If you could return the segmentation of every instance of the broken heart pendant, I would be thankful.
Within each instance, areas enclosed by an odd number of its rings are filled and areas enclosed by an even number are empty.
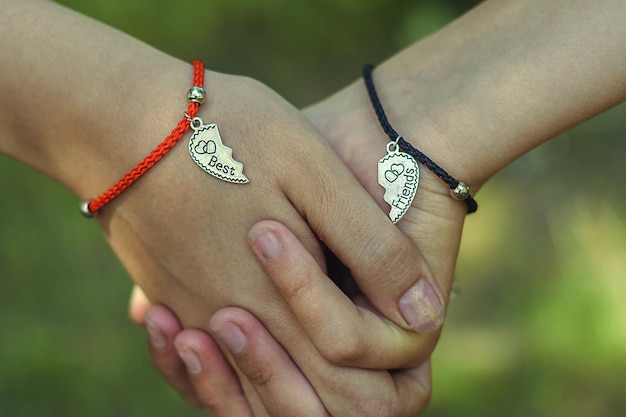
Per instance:
[[[203,170],[217,178],[226,181],[234,183],[249,183],[248,179],[243,173],[243,164],[233,159],[232,154],[232,149],[223,144],[216,124],[205,125],[200,117],[196,117],[190,120],[190,125],[194,132],[189,143],[189,151],[192,158]]]
[[[419,166],[413,157],[406,153],[399,151],[399,147],[397,141],[392,141],[387,144],[387,155],[378,161],[378,183],[385,189],[384,200],[391,206],[389,214],[389,217],[394,224],[398,222],[408,210],[415,196],[419,182]]]

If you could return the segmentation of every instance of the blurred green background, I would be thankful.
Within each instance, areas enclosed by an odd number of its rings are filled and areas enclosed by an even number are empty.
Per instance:
[[[450,305],[448,321],[434,360],[434,395],[425,416],[626,416],[626,302],[626,193],[624,189],[626,174],[626,106],[622,105],[567,133],[508,167],[479,193],[480,211],[467,219],[457,275],[460,296]],[[188,407],[160,378],[148,358],[144,332],[128,322],[126,308],[131,283],[106,244],[95,222],[87,222],[78,214],[76,198],[42,176],[6,158],[0,159],[0,416],[192,416],[205,414]],[[62,0],[68,6],[129,33],[173,55],[187,60],[200,55],[211,69],[256,77],[301,107],[322,98],[358,77],[363,62],[375,63],[442,26],[478,2],[467,0],[448,1],[328,0],[294,2],[286,0],[215,0],[210,2],[149,0]]]

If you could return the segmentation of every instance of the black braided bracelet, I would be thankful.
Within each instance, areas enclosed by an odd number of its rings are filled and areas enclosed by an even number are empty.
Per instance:
[[[476,212],[478,207],[477,203],[471,195],[469,186],[457,180],[449,174],[428,157],[405,140],[393,128],[390,124],[386,116],[376,92],[372,77],[373,66],[367,64],[363,70],[363,76],[370,100],[382,128],[392,141],[396,142],[400,148],[410,155],[429,169],[444,181],[450,188],[454,198],[464,201],[468,208],[467,213],[470,214]]]

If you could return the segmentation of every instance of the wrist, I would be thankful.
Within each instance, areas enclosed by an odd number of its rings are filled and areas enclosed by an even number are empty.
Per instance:
[[[172,130],[183,116],[187,106],[186,94],[191,84],[192,67],[187,63],[166,59],[149,62],[142,62],[140,57],[119,68],[116,74],[108,80],[115,88],[108,89],[96,102],[89,106],[89,110],[77,121],[76,128],[77,134],[72,140],[75,151],[62,155],[70,161],[70,170],[54,174],[63,176],[58,179],[82,198],[94,198],[113,184],[148,155]]]
[[[11,60],[0,78],[0,90],[2,94],[0,118],[0,151],[40,171],[58,181],[83,198],[92,196],[108,186],[140,160],[172,127],[185,109],[186,97],[189,81],[189,65],[171,58],[122,33],[84,17],[51,2],[36,3],[15,3],[8,6],[1,34],[16,41],[2,45],[3,57],[20,57]]]
[[[423,76],[427,72],[441,74],[441,71],[422,70],[418,73],[406,72],[402,74],[396,73],[396,66],[383,64],[374,71],[374,77],[381,102],[391,124],[404,139],[428,157],[453,177],[459,181],[469,185],[473,195],[492,176],[503,167],[505,163],[490,153],[493,149],[485,149],[485,135],[480,129],[482,114],[478,111],[474,113],[475,106],[467,106],[463,100],[461,79],[457,84],[454,74],[450,74],[436,78]]]
[[[458,100],[445,100],[446,92],[433,85],[432,89],[427,85],[416,87],[417,83],[405,74],[394,75],[383,66],[373,71],[376,87],[383,107],[392,126],[408,142],[422,152],[456,179],[470,185],[473,194],[498,170],[497,161],[492,159],[493,164],[486,163],[480,158],[484,153],[475,142],[473,148],[464,153],[463,144],[471,142],[470,119],[454,109],[459,106]],[[363,149],[383,149],[375,155],[381,156],[389,139],[379,124],[362,79],[359,79],[335,95],[305,110],[305,113],[324,134],[336,150],[343,155],[353,155],[356,159]],[[450,197],[450,188],[433,173],[435,190]],[[358,137],[358,140],[346,141],[344,137]],[[424,168],[422,172],[429,176],[431,172]]]
[[[187,132],[191,129],[198,131],[202,124],[202,120],[197,117],[199,107],[205,101],[206,95],[204,88],[204,79],[205,73],[204,64],[198,60],[192,61],[193,73],[192,82],[187,97],[188,102],[186,110],[170,133],[130,170],[110,187],[96,198],[88,201],[86,200],[81,207],[81,213],[87,217],[91,217],[106,205],[115,199],[137,180],[145,174],[175,147]]]
[[[381,99],[393,124],[405,137],[454,176],[468,183],[475,191],[497,172],[530,150],[562,132],[624,100],[624,59],[622,38],[623,26],[617,17],[614,4],[602,3],[596,6],[612,13],[588,13],[591,2],[582,2],[563,10],[564,1],[546,3],[537,1],[519,2],[506,0],[498,2],[485,2],[443,29],[388,60],[376,70]]]
[[[323,134],[360,182],[377,202],[383,210],[388,210],[388,205],[383,199],[383,191],[376,177],[376,167],[378,160],[384,156],[389,138],[381,127],[369,99],[363,80],[360,79],[334,95],[304,110],[305,114]],[[467,207],[463,202],[452,199],[450,187],[438,176],[420,163],[420,176],[419,189],[428,192],[428,203],[450,212],[458,212],[462,218],[467,211]],[[394,119],[390,122],[399,133],[409,132],[410,123],[403,123],[401,132]],[[420,196],[413,204],[420,207],[424,195],[418,191]],[[441,163],[420,147],[418,148],[442,166]],[[411,140],[414,146],[419,147],[421,143]],[[458,180],[466,180],[459,176]],[[425,206],[426,211],[431,210]],[[395,111],[391,109],[388,113]]]

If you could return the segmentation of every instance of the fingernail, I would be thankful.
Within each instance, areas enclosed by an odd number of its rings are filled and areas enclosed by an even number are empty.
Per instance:
[[[226,321],[223,325],[214,330],[218,339],[228,348],[231,353],[237,353],[241,352],[246,345],[247,341],[246,337],[239,327]]]
[[[202,365],[200,360],[197,354],[193,350],[186,346],[175,343],[174,344],[178,354],[185,364],[189,373],[194,374],[199,374],[202,370]]]
[[[155,348],[159,349],[163,349],[167,344],[168,339],[166,335],[161,330],[151,319],[145,318],[146,327],[151,345]]]
[[[414,285],[400,298],[399,305],[400,312],[412,329],[421,333],[429,333],[441,327],[444,320],[444,310],[442,302],[434,288],[425,278],[422,278]]]
[[[254,249],[256,253],[265,259],[270,260],[275,257],[278,253],[280,248],[280,243],[277,237],[271,230],[266,228],[263,228],[255,232],[250,236],[252,243]]]

